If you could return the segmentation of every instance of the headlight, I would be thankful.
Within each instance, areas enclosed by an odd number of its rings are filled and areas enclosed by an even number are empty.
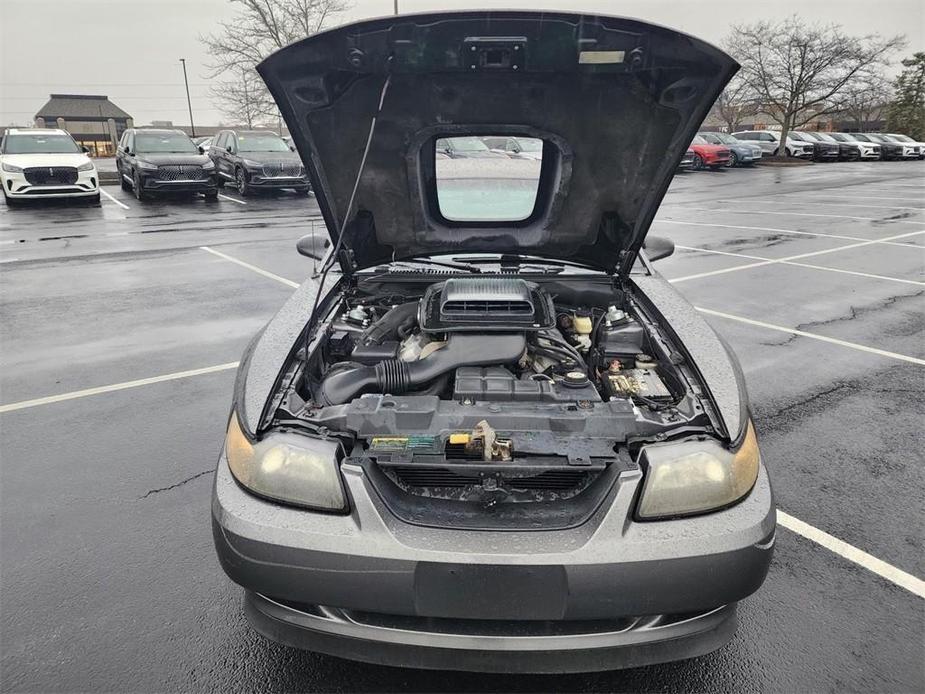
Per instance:
[[[77,171],[92,171],[94,168],[93,162],[87,162],[77,167]]]
[[[243,159],[242,162],[246,168],[255,168],[262,169],[262,165],[261,163],[245,159]]]
[[[744,439],[737,451],[730,451],[716,441],[687,441],[646,446],[641,455],[647,464],[643,489],[637,509],[638,518],[647,520],[698,514],[726,507],[738,501],[750,492],[757,478],[760,460],[760,454],[753,426],[749,421]]]
[[[2,170],[6,172],[13,173],[22,173],[23,170],[22,167],[15,166],[4,162],[2,165]]]
[[[214,164],[215,163],[210,160],[207,161],[207,162],[202,165],[202,169],[205,171],[210,171],[214,169]]]
[[[259,496],[309,508],[333,511],[346,511],[346,501],[338,468],[338,443],[326,440],[310,438],[295,434],[283,433],[272,434],[257,443],[250,442],[241,430],[236,414],[232,414],[226,435],[225,452],[231,472],[239,483]]]
[[[155,170],[159,167],[156,165],[140,159],[136,159],[136,164],[139,169],[148,170]]]

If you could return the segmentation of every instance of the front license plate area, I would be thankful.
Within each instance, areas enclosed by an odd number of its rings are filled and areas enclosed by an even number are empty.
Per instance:
[[[452,564],[423,562],[418,565],[415,575],[415,606],[420,616],[455,618],[512,620],[548,620],[561,619],[565,612],[568,590],[565,568],[560,566],[527,566]]]

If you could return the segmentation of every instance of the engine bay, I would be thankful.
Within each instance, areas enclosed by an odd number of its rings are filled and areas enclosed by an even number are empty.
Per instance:
[[[612,486],[618,471],[633,469],[638,446],[677,435],[715,435],[710,404],[693,369],[660,327],[629,294],[589,280],[572,285],[562,280],[532,281],[520,276],[494,275],[423,281],[420,277],[372,282],[339,295],[290,367],[275,415],[276,423],[340,438],[347,458],[363,465],[377,485],[393,487],[388,497],[399,516],[415,517],[415,504],[446,502],[454,524],[468,525],[453,502],[479,502],[480,509],[541,501],[576,523],[575,514]]]

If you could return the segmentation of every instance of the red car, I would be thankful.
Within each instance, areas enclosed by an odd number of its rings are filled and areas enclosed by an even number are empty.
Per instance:
[[[707,142],[704,138],[698,135],[693,138],[690,148],[694,150],[693,170],[701,170],[706,167],[715,170],[729,165],[730,157],[730,149],[724,146],[711,144]]]

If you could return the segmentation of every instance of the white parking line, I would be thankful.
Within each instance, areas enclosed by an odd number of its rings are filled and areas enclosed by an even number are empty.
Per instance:
[[[879,240],[868,240],[833,248],[793,255],[771,260],[763,260],[759,262],[745,264],[728,268],[719,269],[676,278],[668,281],[674,283],[714,276],[768,265],[781,263],[863,247],[885,242],[894,239],[925,234],[925,230],[884,237],[886,238]],[[914,248],[922,248],[909,244],[901,244]]]
[[[237,203],[243,205],[247,205],[247,202],[219,193],[218,196],[220,198]]]
[[[126,210],[130,209],[130,207],[117,199],[101,187],[99,192],[114,203]]]
[[[831,218],[846,219],[858,221],[871,221],[875,222],[884,221],[888,221],[891,223],[914,224],[919,225],[925,224],[924,220],[905,220],[897,219],[885,220],[881,218],[864,217],[856,216],[832,214],[812,213],[803,213],[787,211],[753,210],[726,207],[715,208],[686,207],[687,210],[694,211],[709,212],[713,214],[720,212],[726,213],[758,215],[762,216],[767,215],[799,216],[817,218]],[[673,203],[676,205],[683,205],[683,203]]]
[[[65,401],[111,392],[139,387],[152,384],[218,372],[237,368],[239,362],[232,362],[203,368],[171,373],[153,377],[75,391],[57,395],[0,405],[0,414]]]
[[[841,540],[782,511],[778,510],[777,515],[778,524],[799,535],[814,542],[836,554],[874,573],[921,598],[925,598],[925,581],[877,558]]]
[[[922,201],[922,196],[887,197],[885,196],[864,196],[860,195],[846,196],[831,195],[820,191],[819,194],[823,197],[830,199],[855,200],[861,199],[880,200],[897,200],[908,201],[906,200],[918,201]],[[925,193],[925,188],[923,188],[923,193]],[[779,194],[783,196],[788,194]]]
[[[694,226],[738,229],[807,236],[830,238],[855,241],[871,241],[887,245],[920,248],[919,244],[909,243],[898,243],[883,239],[866,239],[862,237],[818,232],[811,232],[778,228],[761,227],[729,224],[719,224],[666,219],[658,219],[655,223],[664,223]],[[911,232],[910,235],[921,232]]]
[[[705,253],[763,261],[762,263],[749,264],[753,267],[766,264],[783,264],[811,269],[845,274],[874,279],[924,286],[925,282],[842,269],[797,262],[781,259],[771,259],[753,255],[680,245],[676,245],[676,248]],[[739,270],[747,266],[737,266]]]
[[[793,204],[800,205],[809,205],[817,207],[821,204],[828,204],[832,206],[839,207],[867,208],[874,209],[910,210],[925,211],[925,207],[901,206],[887,206],[879,205],[859,204],[855,205],[847,203],[825,203],[821,201],[797,201],[793,200],[779,201],[750,199],[748,204],[767,204],[780,206],[782,204],[789,205]],[[793,194],[791,193],[771,194],[773,195],[784,196]]]
[[[240,260],[224,253],[215,250],[207,246],[202,246],[200,249],[250,270],[256,273],[274,280],[293,288],[298,288],[300,284],[291,280],[282,277]]]
[[[918,365],[925,366],[925,359],[918,358],[889,351],[879,349],[814,333],[811,333],[794,328],[772,324],[714,310],[702,307],[694,307],[699,311],[706,314],[731,320],[757,327],[793,335],[804,337],[872,354]]]

